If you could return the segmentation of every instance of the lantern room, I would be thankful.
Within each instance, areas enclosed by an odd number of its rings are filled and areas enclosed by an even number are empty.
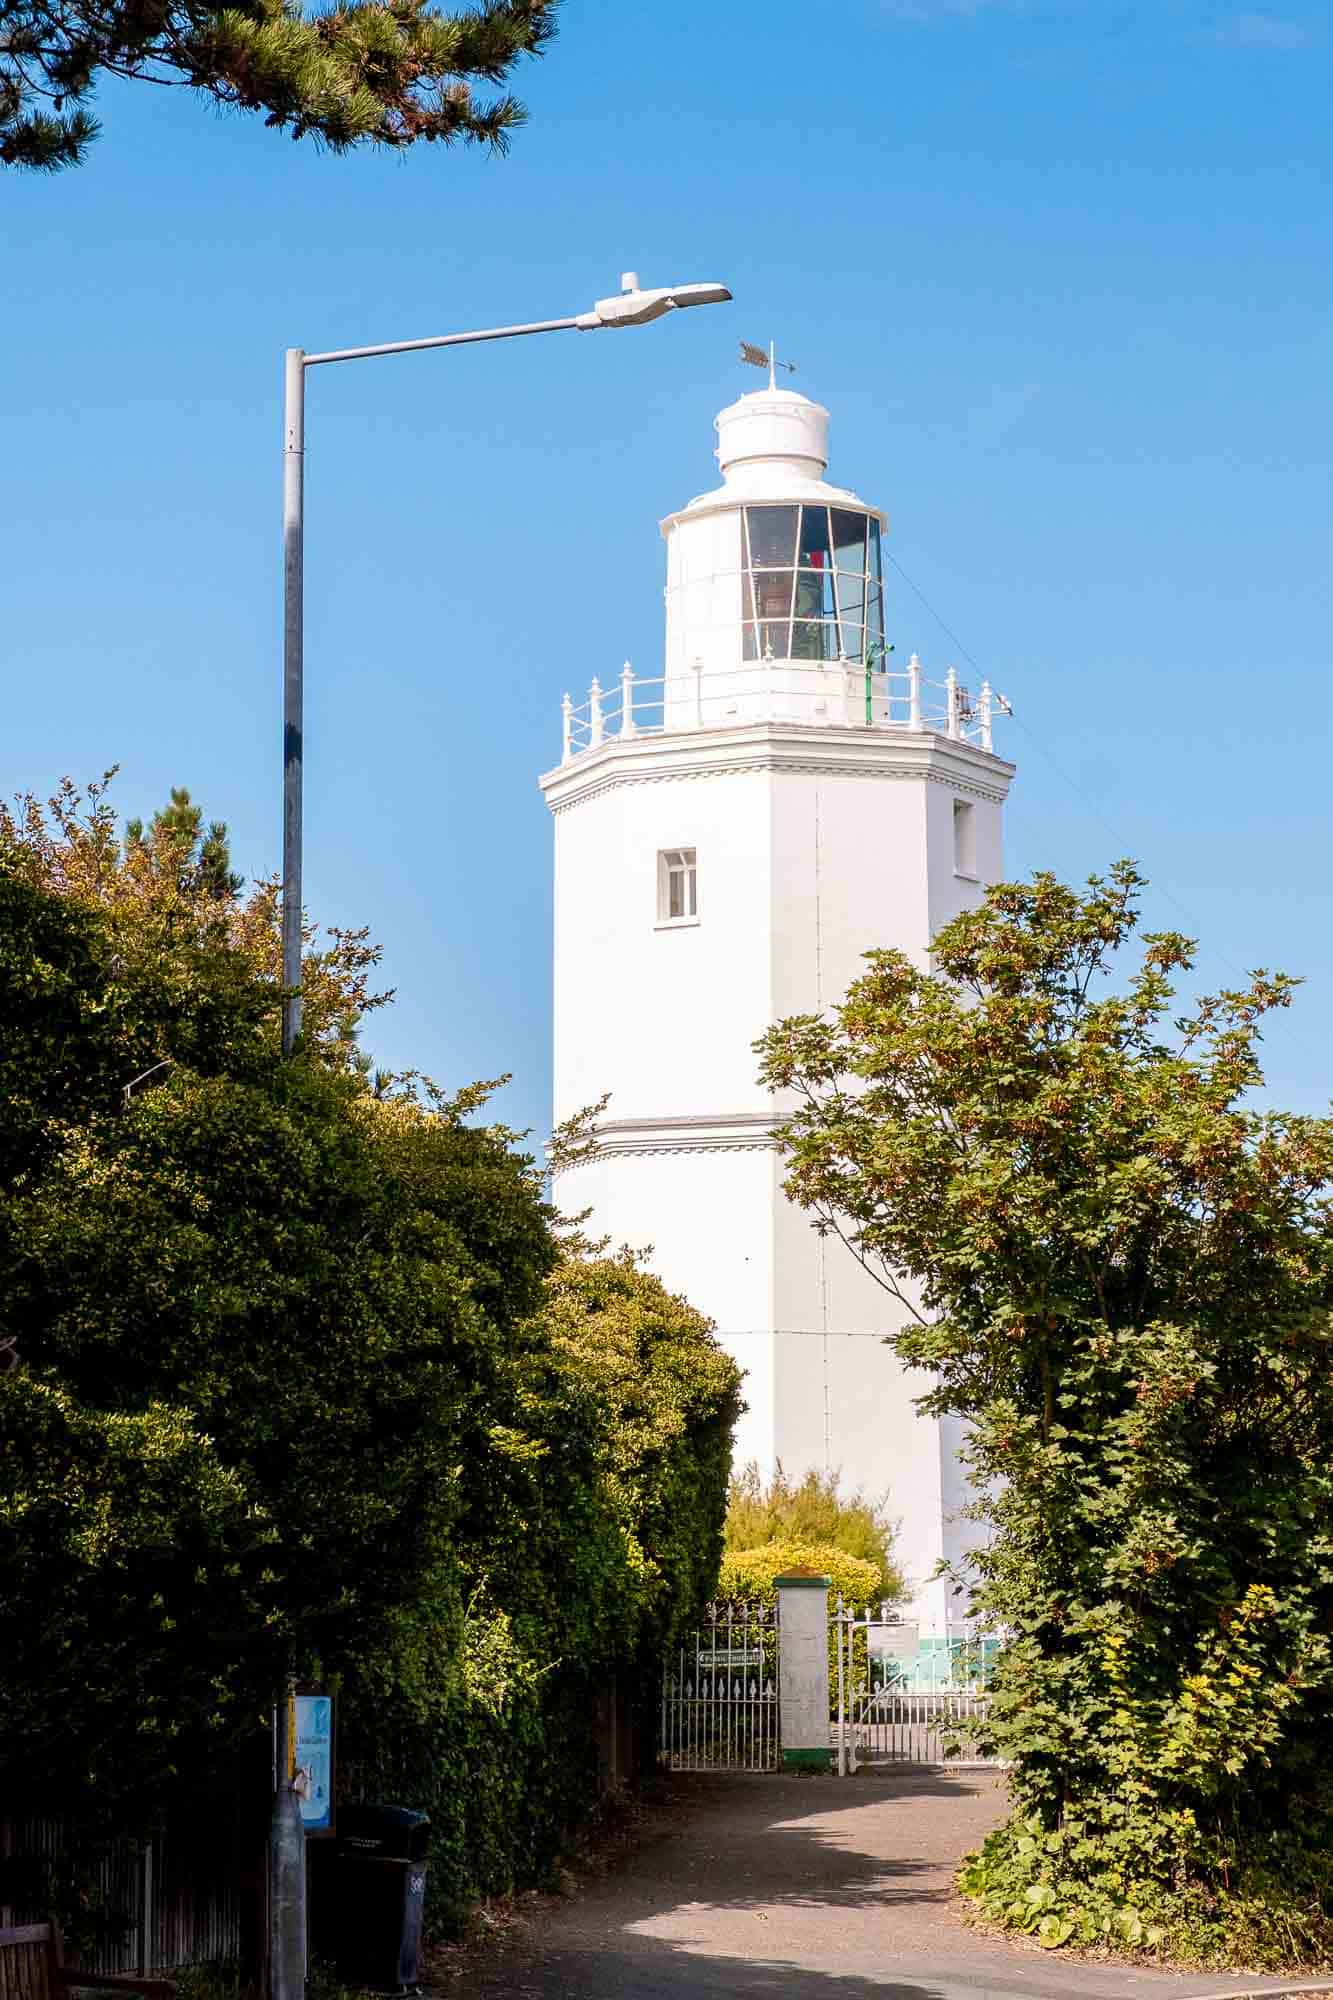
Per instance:
[[[723,484],[661,523],[668,547],[666,606],[666,673],[668,680],[701,671],[711,677],[734,669],[835,664],[883,665],[884,625],[880,537],[885,517],[852,493],[826,483],[828,412],[796,393],[771,387],[742,397],[716,419]],[[745,680],[774,681],[762,672]]]

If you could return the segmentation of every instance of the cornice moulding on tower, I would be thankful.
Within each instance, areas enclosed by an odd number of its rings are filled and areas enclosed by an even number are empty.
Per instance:
[[[990,801],[1003,802],[1016,767],[968,743],[927,732],[767,722],[627,739],[615,738],[544,774],[538,782],[554,813],[626,785],[677,781],[750,772],[812,774],[937,782]]]
[[[671,1117],[606,1120],[597,1126],[594,1136],[595,1149],[592,1160],[609,1155],[754,1151],[776,1151],[779,1145],[776,1132],[780,1119],[769,1112],[733,1114],[697,1114]],[[573,1169],[556,1168],[557,1173]]]

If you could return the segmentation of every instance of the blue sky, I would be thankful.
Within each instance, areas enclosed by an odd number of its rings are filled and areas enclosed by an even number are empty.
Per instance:
[[[534,778],[558,758],[559,697],[632,661],[655,673],[661,644],[662,515],[713,482],[713,413],[757,379],[734,363],[737,337],[778,340],[832,416],[832,475],[890,510],[893,570],[890,636],[939,672],[964,649],[1015,702],[1009,866],[1077,875],[1130,851],[1156,880],[1150,919],[1202,934],[1209,980],[1276,963],[1308,981],[1268,1044],[1272,1099],[1319,1110],[1333,1090],[1326,1026],[1333,997],[1329,782],[1333,26],[1311,5],[1257,11],[1204,0],[862,0],[756,8],[566,0],[559,41],[517,81],[532,118],[507,161],[437,150],[334,160],[180,93],[123,84],[101,92],[104,133],[85,168],[58,178],[0,180],[4,515],[5,793],[119,766],[123,811],[148,812],[178,783],[230,823],[239,867],[271,870],[278,857],[280,353],[577,312],[634,266],[647,282],[723,278],[738,302],[626,334],[574,335],[324,370],[310,379],[308,482],[308,903],[322,920],[374,927],[398,999],[367,1037],[378,1058],[456,1081],[513,1070],[503,1113],[541,1129],[549,1101],[549,824]]]

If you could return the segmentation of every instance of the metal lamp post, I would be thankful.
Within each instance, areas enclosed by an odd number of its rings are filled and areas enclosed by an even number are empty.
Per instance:
[[[568,330],[578,331],[644,325],[675,309],[729,301],[732,295],[724,285],[701,283],[643,291],[636,273],[625,273],[619,295],[597,301],[587,313],[547,321],[310,354],[299,348],[287,349],[285,365],[284,466],[284,736],[282,924],[283,1054],[292,1054],[301,1031],[303,696],[304,375],[309,368],[379,356]],[[268,2000],[301,2000],[305,1981],[305,1836],[292,1770],[289,1699],[279,1701],[275,1738],[276,1784],[269,1840]]]
[[[641,290],[637,273],[623,274],[621,294],[597,301],[591,310],[574,316],[511,326],[310,354],[299,348],[287,349],[285,360],[284,473],[284,732],[282,921],[283,1052],[292,1053],[301,1030],[303,695],[303,490],[305,373],[310,368],[386,355],[570,330],[581,331],[644,325],[676,309],[729,301],[732,295],[723,284],[703,283]]]

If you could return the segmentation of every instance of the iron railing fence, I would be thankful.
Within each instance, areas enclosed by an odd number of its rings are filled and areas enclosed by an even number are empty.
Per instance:
[[[829,1617],[834,1639],[835,1671],[829,1688],[832,1742],[840,1775],[871,1765],[999,1766],[1001,1761],[982,1749],[989,1700],[988,1685],[997,1647],[996,1639],[980,1634],[964,1641],[952,1641],[923,1662],[919,1654],[909,1662],[895,1651],[905,1628],[885,1611],[855,1610],[839,1597]]]
[[[741,1602],[709,1604],[703,1625],[676,1648],[664,1663],[660,1720],[659,1755],[668,1768],[679,1771],[728,1770],[768,1771],[778,1767],[781,1755],[778,1688],[780,1632],[776,1607]]]
[[[826,726],[886,728],[932,733],[992,751],[995,719],[1012,712],[1008,701],[984,680],[975,696],[950,668],[943,682],[928,681],[915,654],[902,672],[873,669],[859,661],[757,661],[716,668],[692,667],[668,676],[638,677],[627,663],[618,680],[605,687],[594,677],[586,700],[576,705],[568,694],[562,702],[562,762],[609,742],[748,722],[783,721]]]

